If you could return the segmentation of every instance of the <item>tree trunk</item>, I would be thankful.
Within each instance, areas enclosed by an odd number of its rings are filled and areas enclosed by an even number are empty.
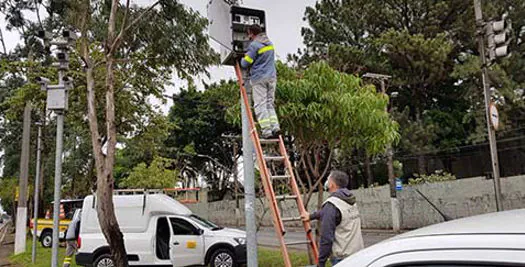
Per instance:
[[[418,155],[418,159],[417,157],[418,163],[418,171],[420,175],[426,174],[427,172],[426,164],[426,160],[424,155]]]
[[[387,166],[388,180],[390,188],[390,196],[392,197],[396,197],[395,175],[394,171],[393,160],[393,150],[391,146],[390,145],[387,149]]]
[[[366,178],[368,188],[369,187],[373,186],[374,181],[372,173],[371,166],[370,158],[367,152],[365,150],[364,154],[365,160],[364,158],[364,163]]]
[[[318,198],[317,209],[318,211],[321,210],[323,202],[323,192],[324,194],[323,184],[319,183],[318,186]],[[316,243],[319,244],[321,231],[321,225],[320,221],[317,222],[316,233]],[[321,179],[320,177],[319,179]]]
[[[87,63],[86,72],[86,76],[88,95],[88,116],[95,162],[97,181],[97,188],[96,195],[99,200],[97,207],[98,220],[102,231],[110,247],[111,255],[114,261],[115,267],[127,267],[128,265],[123,236],[121,232],[115,215],[113,201],[113,172],[114,156],[116,141],[116,131],[114,123],[114,113],[113,84],[113,60],[109,60],[106,67],[107,73],[107,78],[106,83],[107,87],[106,98],[106,123],[108,136],[107,149],[107,157],[103,153],[96,112],[95,95],[95,83],[92,64],[89,59],[89,51],[86,42],[82,45],[83,55]]]
[[[113,202],[113,189],[112,182],[113,180],[112,173],[107,173],[106,177],[98,177],[97,188],[97,198],[99,199],[97,207],[98,220],[102,231],[109,245],[112,257],[116,266],[121,267],[126,267],[128,266],[126,250],[124,244],[123,235],[120,230],[115,214]]]

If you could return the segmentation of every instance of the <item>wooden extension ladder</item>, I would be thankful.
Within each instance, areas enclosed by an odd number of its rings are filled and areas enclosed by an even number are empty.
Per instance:
[[[310,222],[303,221],[300,215],[307,213],[303,203],[300,191],[295,178],[292,166],[288,158],[288,154],[282,136],[277,139],[260,139],[256,127],[251,110],[250,102],[245,88],[241,71],[238,62],[235,67],[237,77],[240,88],[242,100],[246,109],[249,125],[250,134],[257,157],[257,161],[265,194],[269,204],[273,219],[274,227],[280,246],[284,261],[286,267],[291,267],[292,265],[288,251],[288,246],[305,244],[309,246],[309,251],[316,264],[318,263],[318,249],[313,234]],[[306,237],[306,241],[294,242],[285,242],[285,237],[286,231],[284,227],[284,223],[289,222],[294,222],[301,221],[305,231]],[[277,201],[295,200],[300,214],[296,217],[282,217]],[[275,180],[284,181],[288,180],[291,191],[289,194],[276,196],[273,184]],[[278,145],[279,156],[271,155],[273,156],[265,155],[263,150],[262,145]],[[271,162],[281,162],[284,169],[281,174],[272,174],[267,164]]]

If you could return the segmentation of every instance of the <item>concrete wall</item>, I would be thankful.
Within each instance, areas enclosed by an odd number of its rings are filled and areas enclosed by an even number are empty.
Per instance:
[[[477,177],[452,181],[420,185],[412,187],[406,186],[398,195],[402,212],[402,221],[401,225],[403,229],[413,229],[443,221],[442,217],[414,189],[416,188],[422,193],[444,213],[453,218],[458,218],[496,211],[493,180],[487,180],[483,177]],[[359,207],[362,217],[363,228],[376,229],[387,229],[392,227],[390,199],[388,186],[381,187],[353,190],[357,198]],[[219,202],[202,203],[189,205],[190,209],[201,216],[223,225],[236,225],[237,221],[235,210],[235,201],[217,201]],[[502,188],[504,209],[512,209],[525,208],[525,176],[502,178],[501,182]],[[298,214],[294,201],[281,202],[281,209],[284,213],[284,217],[297,216]],[[262,225],[271,226],[273,221],[269,210],[262,219]],[[315,210],[318,196],[314,194],[309,204],[309,211]],[[240,199],[240,223],[244,224],[244,202]],[[256,205],[256,210],[259,217],[263,214],[264,207],[258,199]]]

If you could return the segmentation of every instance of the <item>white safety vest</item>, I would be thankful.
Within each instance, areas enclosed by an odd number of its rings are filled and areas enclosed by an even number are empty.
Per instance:
[[[333,204],[341,213],[341,221],[335,230],[335,236],[332,248],[332,257],[341,258],[345,258],[364,248],[364,244],[361,229],[361,222],[357,204],[351,205],[343,200],[332,196],[327,199],[323,204],[329,202]]]

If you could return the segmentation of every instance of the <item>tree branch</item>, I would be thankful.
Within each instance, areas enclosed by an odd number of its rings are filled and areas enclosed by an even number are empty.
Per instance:
[[[82,57],[86,65],[85,71],[86,73],[87,104],[88,106],[88,118],[91,135],[94,156],[96,165],[97,175],[101,174],[102,168],[103,167],[101,163],[103,158],[102,148],[98,126],[98,122],[96,112],[95,80],[93,72],[93,66],[91,61],[88,42],[87,37],[87,22],[88,16],[86,13],[81,19],[82,38],[80,42],[80,48]]]
[[[326,164],[325,168],[322,173],[320,177],[324,177],[326,174],[331,164],[331,162],[333,154],[333,149],[331,148],[327,148],[330,150],[328,158]]]
[[[3,50],[4,55],[7,56],[7,52],[4,39],[3,36],[2,30],[0,28],[0,40],[2,44]]]
[[[129,10],[130,0],[127,0],[126,4],[126,8],[123,20],[121,25],[121,29],[120,30],[119,35],[123,33],[125,25],[126,25],[128,16],[129,14]]]
[[[309,154],[307,158],[307,161],[309,169],[309,171],[311,171],[314,176],[318,177],[318,176],[315,172],[315,168],[311,158]]]
[[[124,25],[123,23],[122,28],[118,36],[116,37],[111,46],[109,52],[111,54],[117,49],[120,42],[124,35],[127,31],[141,20],[143,19],[143,17],[156,7],[160,2],[161,1],[157,1],[147,9],[143,12],[136,18],[127,26],[124,29]],[[126,11],[126,16],[129,9],[129,5]],[[129,4],[129,0],[128,0],[128,4]]]

